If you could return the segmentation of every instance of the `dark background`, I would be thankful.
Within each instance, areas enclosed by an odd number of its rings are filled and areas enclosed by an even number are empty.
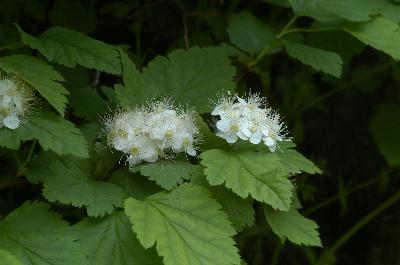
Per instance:
[[[261,211],[258,215],[257,225],[244,231],[237,239],[243,256],[249,264],[270,264],[274,258],[278,264],[312,264],[324,255],[328,262],[336,260],[337,264],[393,265],[400,264],[400,219],[399,202],[365,224],[358,232],[353,234],[336,252],[329,256],[325,251],[358,222],[398,190],[400,185],[398,168],[390,167],[380,152],[371,134],[370,123],[382,103],[399,103],[400,70],[397,64],[389,57],[372,49],[343,33],[330,32],[312,34],[308,37],[311,42],[339,52],[345,61],[342,79],[337,79],[314,71],[280,52],[268,56],[253,69],[249,69],[239,60],[231,58],[237,67],[238,91],[259,91],[268,98],[272,106],[279,109],[288,125],[289,131],[301,152],[316,163],[323,170],[323,174],[310,176],[302,175],[297,177],[299,196],[304,206],[303,213],[319,223],[324,249],[302,248],[287,242],[281,248],[278,238],[265,228]],[[12,23],[17,22],[28,34],[37,35],[54,25],[58,25],[81,31],[111,44],[128,45],[138,67],[145,65],[157,55],[163,55],[174,49],[189,46],[212,46],[230,42],[226,30],[230,14],[248,10],[266,23],[279,29],[292,17],[291,9],[273,5],[260,1],[215,1],[211,0],[195,1],[104,1],[98,0],[78,1],[0,0],[0,47],[19,41],[18,33]],[[18,182],[12,190],[0,190],[2,199],[3,215],[20,203],[37,195],[41,191]],[[102,75],[100,83],[107,85],[115,82],[114,77]],[[302,18],[295,23],[304,27],[310,25],[312,19]],[[0,167],[7,167],[4,161]],[[3,56],[8,51],[0,51]]]

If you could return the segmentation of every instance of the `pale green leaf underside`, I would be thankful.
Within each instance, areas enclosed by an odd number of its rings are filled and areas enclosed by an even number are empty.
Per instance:
[[[148,248],[152,246],[156,243],[156,248],[158,252],[163,257],[164,264],[169,265],[207,265],[212,264],[217,265],[240,264],[240,259],[232,237],[236,233],[228,220],[226,214],[221,211],[221,206],[214,200],[210,198],[210,194],[205,188],[193,186],[189,184],[183,184],[170,192],[160,192],[149,197],[142,201],[131,198],[128,198],[125,203],[125,212],[129,217],[132,224],[133,231],[137,234],[139,240],[144,247]]]
[[[393,104],[386,104],[381,106],[378,110],[377,115],[371,120],[370,127],[373,137],[379,148],[381,152],[385,157],[387,161],[390,166],[400,166],[400,137],[399,139],[400,131],[400,106]]]
[[[77,241],[78,237],[67,222],[61,220],[59,215],[49,212],[50,206],[44,203],[34,202],[26,202],[19,208],[8,215],[4,220],[0,221],[0,244],[1,248],[7,250],[25,265],[69,265],[73,264],[86,265],[90,264],[86,256],[86,249]]]
[[[0,250],[0,260],[2,265],[23,265],[19,260],[8,251],[1,249]]]
[[[70,154],[76,156],[84,158],[88,157],[87,141],[86,140],[79,129],[71,122],[66,120],[61,117],[49,112],[41,112],[37,114],[34,114],[18,129],[11,131],[5,128],[0,128],[0,146],[2,146],[13,149],[18,149],[21,141],[37,139],[44,150],[50,150],[60,155],[66,155]]]
[[[295,209],[291,208],[289,211],[285,212],[274,210],[270,207],[266,206],[264,209],[265,217],[273,232],[279,236],[281,240],[288,239],[294,243],[299,245],[312,246],[317,246],[322,247],[321,239],[320,239],[318,230],[318,225],[314,221],[307,218],[303,216]]]
[[[321,71],[323,72],[339,78],[341,75],[343,62],[341,57],[336,53],[329,51],[322,50],[317,48],[299,43],[284,41],[284,44],[289,55],[294,58],[305,64],[310,66],[317,71]]]
[[[161,260],[153,249],[151,250],[145,250],[140,244],[135,235],[132,231],[130,222],[123,212],[114,212],[113,214],[100,218],[87,218],[77,224],[74,227],[79,235],[80,240],[88,249],[88,253],[92,264],[101,265],[158,265],[162,264]]]
[[[64,78],[51,66],[38,58],[26,55],[12,55],[0,58],[0,69],[8,73],[17,75],[19,77],[35,89],[62,115],[64,114],[65,108],[68,101],[66,96],[68,92],[64,86],[58,81],[64,81]]]
[[[288,178],[290,172],[282,165],[278,156],[268,153],[260,153],[252,151],[227,151],[215,149],[204,152],[200,155],[202,159],[201,163],[205,168],[205,174],[210,185],[219,185],[223,184],[241,197],[246,198],[249,194],[256,200],[267,203],[276,209],[287,210],[290,208],[292,195],[293,185]]]
[[[78,64],[85,67],[114,74],[120,74],[121,72],[120,58],[117,48],[113,46],[91,38],[82,33],[61,27],[54,27],[48,30],[37,37],[34,37],[26,33],[19,27],[18,27],[23,43],[34,49],[36,49],[41,53],[50,61],[54,61],[68,67],[74,67]]]
[[[233,150],[227,151],[215,149],[206,151],[200,155],[202,159],[201,163],[205,168],[204,172],[207,177],[208,182],[212,185],[219,185],[223,184],[241,197],[246,198],[249,194],[256,200],[267,203],[276,209],[285,210],[289,210],[292,199],[292,193],[294,188],[289,178],[290,175],[302,172],[312,173],[320,173],[320,170],[309,160],[293,149],[287,148],[283,148],[273,153],[264,151],[254,152],[256,151],[247,148],[239,150]]]

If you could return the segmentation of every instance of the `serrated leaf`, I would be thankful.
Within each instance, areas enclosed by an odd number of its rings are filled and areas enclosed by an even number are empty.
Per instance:
[[[140,105],[151,99],[160,95],[157,87],[148,87],[142,75],[133,62],[125,52],[121,48],[119,51],[121,56],[122,66],[123,79],[124,85],[115,84],[115,94],[118,99],[121,106],[128,108],[136,105]]]
[[[90,164],[90,160],[74,159],[71,157],[63,157],[62,159],[48,152],[45,152],[34,158],[31,162],[28,169],[27,174],[28,179],[33,183],[44,182],[43,195],[46,199],[52,202],[56,201],[78,207],[86,206],[88,216],[101,216],[114,211],[114,207],[121,207],[126,196],[124,192],[120,187],[108,182],[94,180],[91,175],[95,172]]]
[[[279,236],[281,240],[288,239],[294,243],[299,245],[312,246],[317,246],[322,247],[321,239],[320,239],[318,230],[318,225],[314,221],[307,218],[301,215],[296,209],[292,208],[289,211],[285,212],[274,210],[270,207],[266,206],[264,210],[265,217],[273,232]]]
[[[0,250],[0,260],[2,265],[23,265],[19,260],[8,251],[1,249]]]
[[[289,0],[292,7],[296,14],[303,16],[309,16],[317,20],[323,21],[327,21],[332,20],[339,18],[357,22],[366,21],[370,20],[374,15],[378,15],[382,9],[384,5],[384,1],[380,0],[311,0]]]
[[[112,214],[102,218],[86,218],[74,226],[79,235],[80,242],[88,248],[89,257],[92,263],[98,265],[119,265],[123,264],[136,265],[151,265],[162,264],[161,260],[154,250],[146,250],[142,247],[131,229],[131,225],[128,219],[123,212],[115,212]]]
[[[201,113],[210,111],[210,98],[213,98],[219,91],[234,90],[236,86],[234,81],[235,69],[230,63],[230,61],[221,48],[217,47],[201,48],[195,47],[188,50],[176,50],[168,54],[168,57],[157,56],[143,71],[143,76],[147,86],[143,91],[150,90],[147,92],[154,94],[150,89],[154,87],[158,90],[159,96],[172,96],[175,102],[183,104],[188,104],[194,107]]]
[[[288,171],[290,171],[291,174],[295,174],[303,172],[311,174],[322,173],[322,171],[311,161],[305,157],[300,153],[293,149],[287,148],[280,152],[276,152],[276,155],[280,158],[280,162],[287,167]]]
[[[343,62],[340,56],[336,53],[329,51],[322,50],[317,48],[299,43],[284,41],[284,45],[289,55],[294,58],[305,64],[310,66],[317,71],[321,71],[325,73],[329,74],[335,77],[340,78],[342,72],[342,68]]]
[[[88,157],[87,142],[85,138],[82,135],[81,131],[75,127],[73,123],[64,119],[61,117],[49,112],[41,112],[30,117],[28,122],[24,123],[21,127],[11,132],[5,131],[9,129],[4,128],[0,129],[0,135],[6,137],[5,141],[0,140],[0,146],[4,146],[13,149],[17,149],[19,146],[21,141],[36,139],[44,150],[51,150],[60,155],[65,155],[69,154],[83,158]],[[8,138],[11,142],[6,142]]]
[[[384,156],[390,166],[400,166],[400,137],[399,139],[400,131],[400,107],[395,104],[385,104],[380,106],[376,115],[371,121],[370,126],[372,133],[373,137],[379,148],[381,152]]]
[[[255,221],[255,212],[252,205],[250,200],[241,198],[235,194],[231,191],[222,186],[215,186],[210,189],[213,197],[217,199],[217,200],[222,206],[223,211],[227,213],[229,219],[232,223],[236,231],[240,232],[245,226],[249,226],[249,227],[253,225]]]
[[[261,50],[275,39],[275,34],[274,30],[267,25],[263,23],[256,17],[248,11],[245,11],[238,14],[231,15],[229,18],[228,27],[227,31],[228,31],[230,42],[235,45],[242,50],[254,55],[262,51]]]
[[[176,187],[184,181],[190,179],[191,173],[197,169],[195,168],[200,166],[196,165],[191,165],[188,161],[182,160],[178,160],[176,161],[160,161],[153,163],[149,163],[140,165],[134,168],[140,171],[143,176],[147,176],[150,180],[154,181],[159,185],[165,189],[170,190]]]
[[[37,37],[33,37],[25,32],[18,26],[17,26],[23,42],[33,49],[36,49],[46,57],[50,61],[54,61],[68,67],[74,67],[78,64],[88,68],[106,72],[113,74],[121,74],[121,68],[119,54],[117,48],[113,46],[91,38],[82,33],[61,27],[54,27],[48,30]]]
[[[0,69],[8,73],[14,74],[18,76],[30,85],[42,95],[62,116],[65,110],[66,104],[68,101],[66,97],[68,92],[63,85],[59,82],[64,80],[60,73],[43,61],[34,57],[26,55],[12,55],[0,58]]]
[[[86,249],[78,242],[78,238],[76,234],[68,224],[68,223],[60,219],[60,216],[49,211],[50,207],[48,204],[36,202],[26,202],[19,208],[8,215],[4,220],[0,221],[0,246],[11,253],[25,265],[42,265],[46,264],[59,265],[69,265],[73,264],[86,265],[90,264],[86,256]]]
[[[400,49],[398,45],[400,41],[400,28],[398,24],[388,19],[380,17],[377,17],[368,22],[360,23],[354,23],[345,25],[343,29],[364,43],[393,57],[396,60],[400,60]]]
[[[226,216],[221,210],[221,206],[214,200],[210,198],[210,195],[205,188],[199,187],[195,187],[189,184],[184,184],[170,192],[161,192],[148,197],[142,201],[131,198],[128,198],[125,203],[125,212],[131,220],[133,230],[137,235],[139,240],[144,247],[148,248],[152,246],[156,243],[156,248],[159,254],[164,257],[164,264],[169,265],[195,265],[208,264],[225,265],[240,264],[240,259],[232,237],[235,233]]]
[[[267,203],[276,209],[288,210],[291,206],[293,185],[288,178],[291,170],[282,164],[279,157],[273,153],[263,153],[246,150],[232,150],[228,151],[213,149],[200,154],[202,159],[201,163],[205,168],[204,172],[207,177],[208,182],[212,185],[219,185],[223,184],[241,197],[246,198],[249,194],[256,200]]]
[[[201,167],[199,167],[197,171],[193,173],[190,177],[190,182],[197,185],[207,188],[211,193],[214,198],[221,204],[223,210],[228,216],[229,222],[230,220],[235,229],[239,232],[246,226],[252,226],[255,221],[255,213],[250,199],[244,199],[240,197],[234,193],[223,186],[210,186],[206,179],[206,178]]]

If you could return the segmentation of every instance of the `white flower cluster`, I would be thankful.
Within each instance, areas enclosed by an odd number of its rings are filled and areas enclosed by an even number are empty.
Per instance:
[[[15,129],[19,127],[21,123],[21,120],[28,110],[29,106],[29,102],[33,100],[32,96],[28,88],[21,82],[17,81],[14,79],[0,78],[0,128],[4,126],[10,129]]]
[[[168,157],[169,155],[184,152],[191,156],[196,156],[196,150],[194,146],[198,140],[199,133],[192,111],[184,111],[173,107],[167,100],[152,103],[147,107],[139,108],[125,112],[120,112],[106,121],[109,145],[121,151],[127,155],[127,160],[130,165],[136,165],[143,161],[150,162],[155,162],[161,157]]]
[[[277,146],[277,142],[285,140],[286,134],[284,125],[280,120],[280,116],[270,108],[266,108],[264,99],[255,94],[254,94],[245,99],[234,95],[230,95],[223,97],[219,100],[211,114],[220,118],[216,123],[217,135],[225,140],[229,143],[235,143],[238,139],[238,138],[249,141],[253,144],[259,144],[262,140],[272,153],[275,151]]]

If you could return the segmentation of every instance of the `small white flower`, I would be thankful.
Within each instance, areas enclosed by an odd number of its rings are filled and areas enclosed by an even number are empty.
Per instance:
[[[142,162],[156,162],[159,158],[167,157],[171,154],[175,154],[183,152],[191,156],[195,156],[197,152],[194,146],[197,142],[199,135],[198,129],[192,112],[173,107],[168,100],[152,102],[148,107],[144,107],[125,112],[120,112],[106,121],[107,132],[109,145],[126,154],[128,163],[133,166]]]
[[[30,104],[33,100],[33,97],[31,91],[24,82],[20,81],[13,77],[2,77],[0,74],[0,128],[5,127],[12,130],[17,129],[20,125],[22,120],[26,115],[29,112]]]
[[[271,152],[275,151],[278,141],[284,141],[286,136],[285,127],[281,121],[279,115],[273,112],[273,110],[265,107],[265,100],[254,93],[246,98],[236,97],[229,95],[220,99],[211,114],[215,116],[219,116],[219,120],[216,122],[217,136],[218,136],[224,139],[229,143],[235,143],[238,139],[247,140],[254,144],[258,144],[262,142],[268,147]]]

